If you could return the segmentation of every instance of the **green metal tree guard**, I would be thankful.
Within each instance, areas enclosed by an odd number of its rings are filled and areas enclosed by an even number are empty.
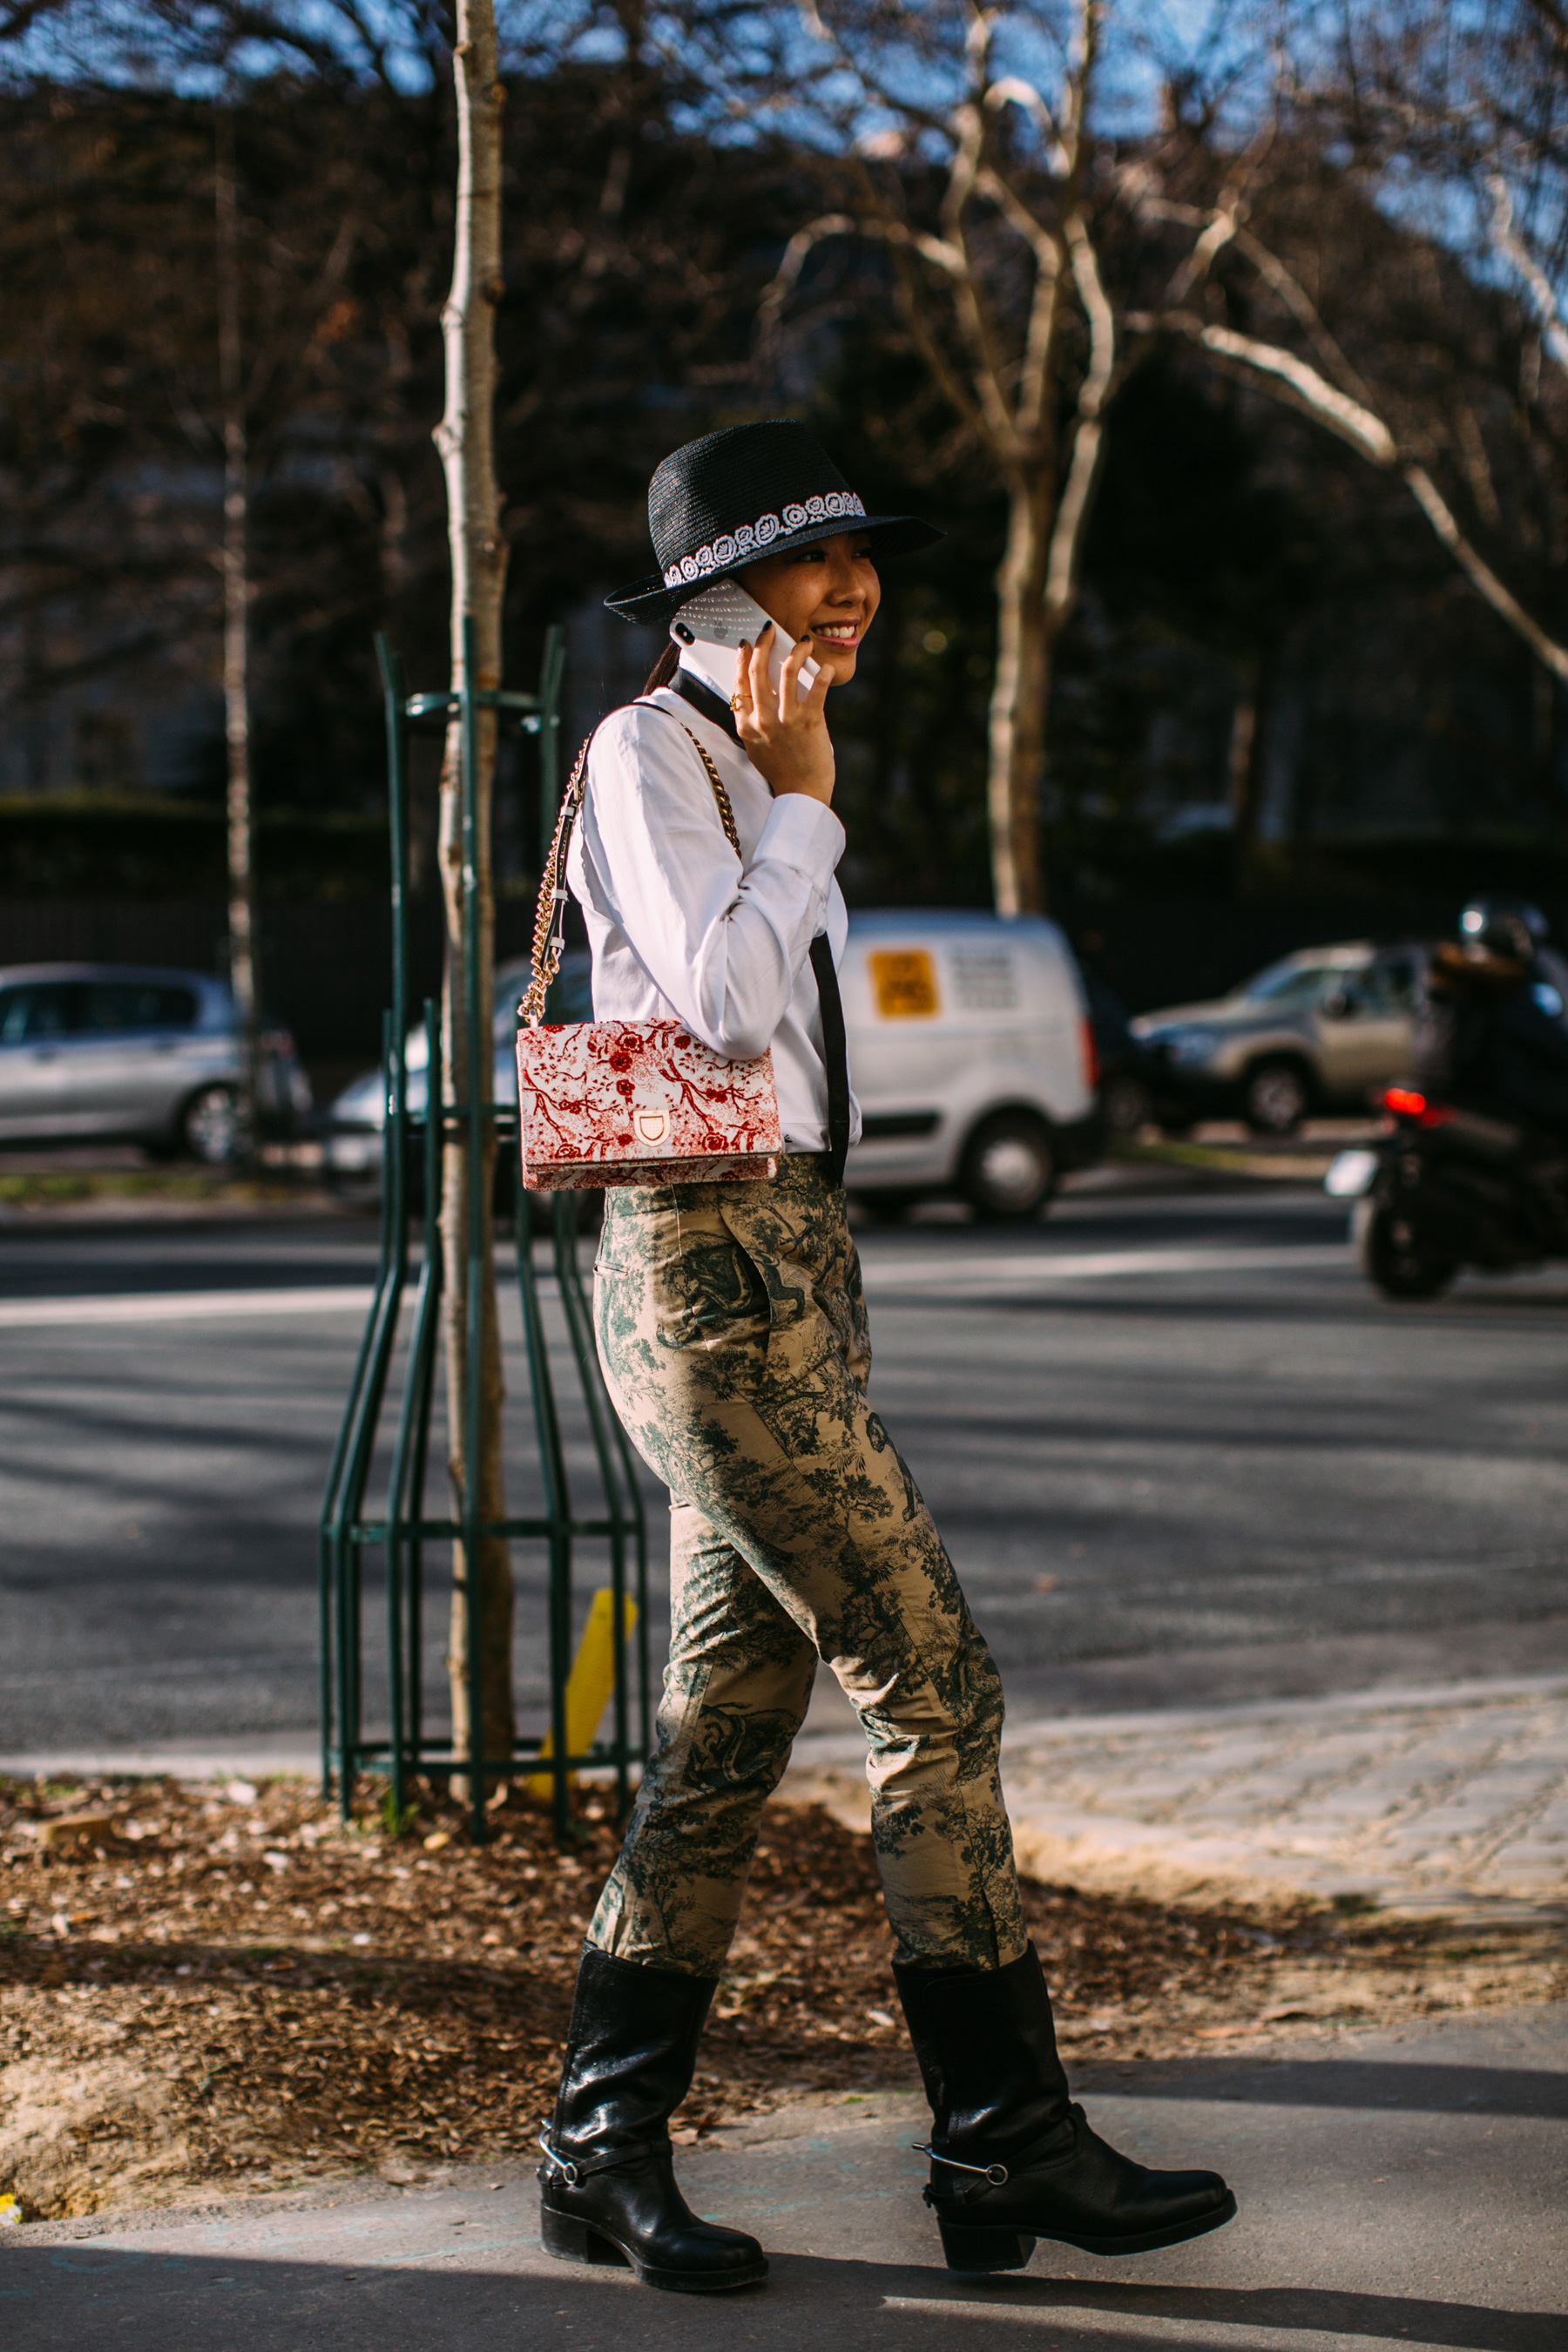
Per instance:
[[[536,740],[541,774],[541,863],[553,830],[561,786],[559,701],[565,651],[560,629],[548,632],[538,690],[406,695],[400,665],[384,637],[377,639],[387,732],[393,955],[391,1007],[384,1026],[384,1115],[379,1262],[374,1292],[325,1487],[319,1530],[323,1790],[350,1815],[359,1776],[382,1776],[399,1820],[414,1779],[468,1778],[474,1837],[486,1836],[485,1779],[549,1774],[558,1832],[570,1834],[569,1776],[586,1768],[613,1769],[619,1811],[630,1804],[632,1766],[647,1753],[650,1731],[646,1519],[631,1450],[603,1382],[578,1259],[578,1192],[549,1194],[554,1280],[594,1449],[605,1509],[590,1517],[574,1516],[535,1255],[531,1198],[521,1190],[515,1106],[493,1100],[494,1043],[480,1032],[479,973],[471,954],[461,976],[470,1099],[443,1108],[439,1022],[434,1003],[423,1006],[429,1056],[424,1112],[410,1111],[406,1050],[409,971],[407,748],[411,726],[460,724],[463,868],[469,941],[477,936],[476,767],[478,710],[490,709]],[[471,1562],[482,1537],[547,1547],[548,1755],[539,1736],[518,1738],[510,1756],[457,1756],[449,1735],[426,1733],[423,1643],[426,1545],[460,1540]],[[473,1477],[460,1517],[429,1516],[426,1501],[442,1292],[448,1277],[466,1281],[470,1349],[467,1461],[478,1462],[484,1141],[492,1133],[513,1187],[516,1275],[545,1514],[482,1523]],[[574,1548],[584,1538],[607,1546],[616,1633],[610,1738],[569,1752],[565,1694],[571,1661]],[[444,1267],[440,1227],[443,1137],[467,1132],[473,1249],[463,1270]],[[399,1344],[410,1273],[408,1176],[415,1145],[423,1156],[423,1245],[406,1342]],[[388,1717],[384,1728],[366,1731],[363,1687],[367,1632],[385,1643]],[[470,1724],[482,1725],[479,1608],[465,1611]],[[378,1547],[384,1559],[384,1627],[367,1629],[364,1554]],[[384,1426],[391,1437],[384,1496],[369,1508],[370,1482]],[[625,1636],[627,1594],[637,1605],[635,1639]],[[399,1364],[402,1386],[392,1412],[388,1394]],[[471,642],[466,646],[465,682],[475,675]]]

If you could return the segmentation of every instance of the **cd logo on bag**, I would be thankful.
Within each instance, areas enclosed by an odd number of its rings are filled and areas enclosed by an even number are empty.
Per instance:
[[[663,1111],[639,1111],[635,1116],[637,1131],[640,1139],[647,1143],[657,1143],[666,1139],[668,1125],[668,1114]]]

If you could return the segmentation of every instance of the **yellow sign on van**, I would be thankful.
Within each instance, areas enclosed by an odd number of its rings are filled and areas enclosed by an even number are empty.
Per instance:
[[[878,1013],[884,1019],[930,1018],[940,1013],[940,1003],[932,956],[926,950],[884,950],[871,953],[868,959]]]

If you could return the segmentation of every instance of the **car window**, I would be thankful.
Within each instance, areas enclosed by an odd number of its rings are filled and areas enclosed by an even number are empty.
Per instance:
[[[63,1036],[71,1031],[75,987],[70,982],[25,984],[5,992],[0,999],[0,1045],[17,1045]]]
[[[1081,976],[1090,1019],[1101,1053],[1123,1052],[1131,1045],[1131,1015],[1118,994],[1095,974],[1083,970]]]
[[[1348,976],[1342,967],[1303,965],[1289,962],[1269,967],[1239,988],[1236,994],[1252,1001],[1263,1001],[1277,1004],[1310,1003],[1334,986],[1342,984]]]
[[[79,1027],[89,1034],[101,1034],[194,1025],[197,1015],[197,998],[194,990],[167,983],[116,981],[82,983]]]
[[[1412,1011],[1417,999],[1415,966],[1405,958],[1373,963],[1352,981],[1346,991],[1356,1009],[1374,1013],[1394,1013]]]

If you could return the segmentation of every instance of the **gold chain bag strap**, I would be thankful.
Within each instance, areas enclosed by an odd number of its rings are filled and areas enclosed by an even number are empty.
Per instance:
[[[677,1021],[544,1024],[547,992],[558,974],[564,945],[565,868],[572,832],[585,800],[591,734],[577,755],[542,878],[533,934],[530,986],[520,1006],[518,1038],[520,1133],[524,1185],[538,1190],[725,1181],[752,1181],[774,1175],[783,1143],[769,1052],[749,1062],[726,1062]],[[698,738],[678,719],[703,764],[728,842],[739,860],[742,853],[729,795],[713,760]]]
[[[531,1028],[541,1024],[549,988],[557,977],[564,945],[565,866],[572,830],[585,798],[588,761],[596,729],[582,744],[563,798],[537,900],[532,945],[531,986],[519,1007],[519,1014]],[[682,730],[699,753],[716,800],[724,834],[738,859],[742,855],[731,804],[721,777],[707,749],[682,722]]]

